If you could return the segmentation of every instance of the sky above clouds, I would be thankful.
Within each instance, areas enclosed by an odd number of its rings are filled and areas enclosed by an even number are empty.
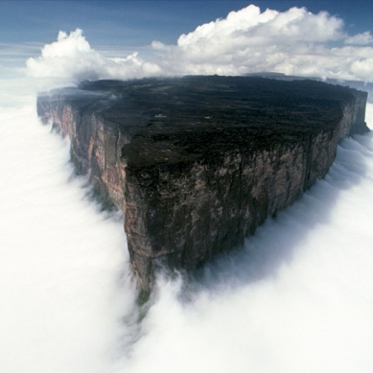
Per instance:
[[[373,3],[369,1],[257,1],[252,3],[245,1],[193,1],[0,1],[0,75],[10,65],[17,63],[22,67],[28,56],[27,65],[28,72],[32,77],[57,79],[58,84],[76,83],[83,79],[118,78],[123,79],[165,75],[205,74],[240,75],[249,73],[267,71],[312,77],[373,81],[373,39],[370,22],[373,11]]]

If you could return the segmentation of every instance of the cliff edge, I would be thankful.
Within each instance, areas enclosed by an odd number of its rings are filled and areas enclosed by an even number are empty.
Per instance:
[[[52,122],[53,126],[71,139],[71,157],[79,173],[91,172],[91,181],[104,200],[123,210],[132,270],[141,288],[149,292],[156,262],[160,260],[171,267],[192,270],[216,254],[240,244],[267,218],[294,201],[319,178],[323,178],[334,160],[338,141],[345,136],[368,131],[364,120],[367,94],[353,89],[311,81],[285,81],[248,77],[199,76],[169,79],[148,79],[129,81],[108,81],[86,82],[77,88],[66,88],[39,95],[37,103],[38,114],[44,123]]]

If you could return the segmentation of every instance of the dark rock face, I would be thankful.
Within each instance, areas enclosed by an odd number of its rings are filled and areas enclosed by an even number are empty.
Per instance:
[[[319,178],[323,178],[334,160],[338,141],[345,136],[368,131],[364,121],[367,93],[313,81],[284,81],[247,77],[215,77],[188,77],[177,79],[149,79],[134,81],[103,81],[84,83],[79,88],[58,90],[38,97],[38,113],[44,123],[52,121],[54,126],[71,139],[71,154],[78,171],[84,173],[91,170],[92,183],[104,199],[123,209],[133,272],[143,290],[149,291],[156,259],[164,259],[171,267],[191,270],[217,253],[243,243],[244,237],[254,233],[257,226],[278,210],[289,205]]]

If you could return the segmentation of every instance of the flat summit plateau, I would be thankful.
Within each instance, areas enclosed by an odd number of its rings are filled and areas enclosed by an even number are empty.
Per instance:
[[[192,270],[216,254],[243,243],[244,238],[254,233],[257,226],[279,209],[289,205],[319,178],[324,177],[335,157],[338,142],[343,137],[367,131],[365,120],[366,93],[349,88],[308,80],[287,81],[250,77],[190,76],[189,77],[117,81],[105,80],[82,83],[78,88],[66,88],[39,95],[38,102],[38,113],[44,123],[52,122],[53,126],[71,139],[71,157],[78,171],[84,173],[91,171],[91,183],[105,201],[123,210],[133,273],[141,288],[146,291],[150,289],[157,262],[178,269]]]

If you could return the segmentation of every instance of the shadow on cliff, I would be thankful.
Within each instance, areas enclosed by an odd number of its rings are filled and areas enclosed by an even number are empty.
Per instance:
[[[333,210],[345,190],[356,187],[367,177],[368,163],[369,159],[373,159],[373,132],[365,135],[343,140],[338,147],[336,160],[330,169],[324,180],[320,180],[307,191],[294,204],[279,212],[275,218],[269,218],[262,226],[258,227],[255,235],[246,239],[244,246],[218,256],[191,276],[190,280],[184,282],[183,290],[180,295],[185,300],[193,298],[193,294],[207,290],[213,292],[224,290],[235,290],[252,283],[276,277],[281,265],[290,265],[295,255],[300,253],[310,234],[316,229],[331,223]],[[330,245],[337,244],[331,241]]]

